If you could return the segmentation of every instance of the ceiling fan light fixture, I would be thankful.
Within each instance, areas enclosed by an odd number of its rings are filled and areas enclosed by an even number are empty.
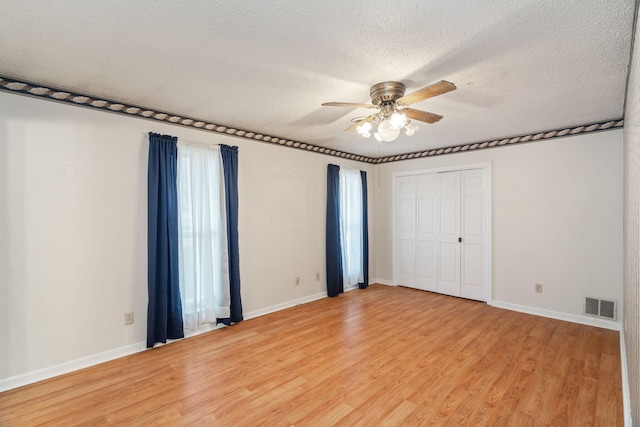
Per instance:
[[[392,113],[389,119],[390,121],[391,127],[394,129],[401,129],[407,125],[407,118],[405,114],[397,111],[393,113]]]
[[[408,136],[412,136],[415,132],[419,130],[419,126],[417,124],[410,122],[405,126],[405,134]]]
[[[359,135],[367,138],[371,136],[372,121],[379,121],[374,137],[378,141],[390,142],[396,140],[403,128],[407,136],[412,136],[420,128],[412,121],[416,120],[430,124],[438,122],[443,116],[425,111],[406,107],[413,104],[457,89],[454,83],[442,80],[405,95],[405,86],[402,82],[390,81],[384,82],[373,85],[370,90],[371,104],[336,102],[323,103],[322,106],[369,108],[378,109],[377,112],[366,117],[353,119],[354,124],[347,128],[344,132],[356,130]]]
[[[361,125],[357,126],[356,130],[358,134],[366,138],[370,137],[370,131],[372,127],[371,123],[369,122],[365,122]]]

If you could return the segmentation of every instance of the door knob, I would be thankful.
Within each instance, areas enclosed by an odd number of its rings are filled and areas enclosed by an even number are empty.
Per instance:
[[[458,242],[462,242],[462,238],[460,236],[458,239]]]

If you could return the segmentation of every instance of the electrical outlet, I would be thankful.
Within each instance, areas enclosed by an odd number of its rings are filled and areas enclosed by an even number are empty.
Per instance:
[[[320,279],[320,273],[316,273],[316,281],[319,281]]]
[[[124,314],[124,323],[125,325],[129,325],[134,323],[134,313],[132,312],[128,312]]]
[[[538,293],[542,293],[543,291],[543,285],[538,283],[536,283],[535,286],[535,292]]]
[[[295,284],[297,287],[300,283],[300,278],[298,275],[295,279]]]

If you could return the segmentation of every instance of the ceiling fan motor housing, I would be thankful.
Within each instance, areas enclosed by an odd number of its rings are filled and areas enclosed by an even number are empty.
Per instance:
[[[370,91],[370,95],[373,105],[379,106],[384,103],[394,103],[398,99],[404,96],[405,92],[405,86],[403,83],[394,81],[388,81],[386,82],[378,83],[371,87]]]

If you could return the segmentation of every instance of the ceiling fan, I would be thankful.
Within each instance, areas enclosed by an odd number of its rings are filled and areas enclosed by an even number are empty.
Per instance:
[[[431,124],[436,122],[444,117],[440,115],[407,107],[407,106],[456,89],[453,83],[443,80],[411,93],[405,96],[405,86],[402,82],[391,81],[383,82],[373,85],[370,89],[371,104],[336,102],[323,103],[322,106],[329,106],[380,109],[375,113],[363,118],[354,119],[355,123],[344,131],[351,131],[355,129],[362,137],[370,137],[372,128],[371,122],[376,121],[380,122],[374,136],[379,141],[393,141],[399,136],[400,130],[404,129],[406,134],[412,136],[419,128],[412,120],[420,121]]]

